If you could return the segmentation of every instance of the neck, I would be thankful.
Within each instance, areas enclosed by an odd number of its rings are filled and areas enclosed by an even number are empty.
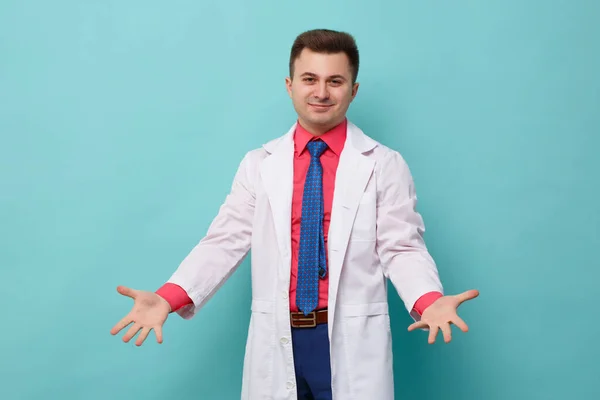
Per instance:
[[[321,136],[335,127],[340,124],[343,120],[328,124],[324,125],[319,125],[311,124],[299,118],[298,123],[308,132],[314,136]]]

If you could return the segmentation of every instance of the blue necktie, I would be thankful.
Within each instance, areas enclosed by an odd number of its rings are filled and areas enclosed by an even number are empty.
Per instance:
[[[319,158],[328,146],[321,139],[308,142],[307,148],[311,156],[310,165],[307,174],[303,193],[299,251],[298,258],[298,276],[296,305],[306,315],[314,310],[318,304],[319,289],[318,291],[319,276],[324,277],[326,273],[326,260],[323,227],[323,214],[322,166]]]

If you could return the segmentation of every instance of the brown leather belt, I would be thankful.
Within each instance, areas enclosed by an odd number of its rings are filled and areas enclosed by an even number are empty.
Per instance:
[[[303,312],[290,312],[290,318],[291,326],[295,328],[313,328],[320,324],[328,323],[328,316],[327,309],[314,311],[305,316]]]

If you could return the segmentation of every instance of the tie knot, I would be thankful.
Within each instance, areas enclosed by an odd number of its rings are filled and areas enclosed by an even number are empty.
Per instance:
[[[319,139],[315,140],[307,143],[307,146],[308,150],[312,157],[319,158],[326,149],[328,147],[326,143]]]

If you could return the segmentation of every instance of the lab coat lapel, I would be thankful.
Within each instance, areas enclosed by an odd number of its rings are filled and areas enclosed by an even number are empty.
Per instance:
[[[373,172],[375,162],[362,154],[374,148],[377,143],[368,137],[356,126],[348,121],[348,127],[346,143],[341,154],[336,175],[335,185],[328,239],[329,247],[329,262],[328,323],[329,334],[331,338],[336,309],[336,302],[343,261],[352,229],[354,220],[362,195]]]
[[[263,147],[271,154],[262,161],[260,168],[260,173],[264,188],[269,200],[277,239],[277,244],[283,260],[284,273],[289,275],[291,264],[291,208],[293,188],[293,169],[294,147],[293,137],[296,125],[295,123],[287,134],[279,138],[268,142]]]

